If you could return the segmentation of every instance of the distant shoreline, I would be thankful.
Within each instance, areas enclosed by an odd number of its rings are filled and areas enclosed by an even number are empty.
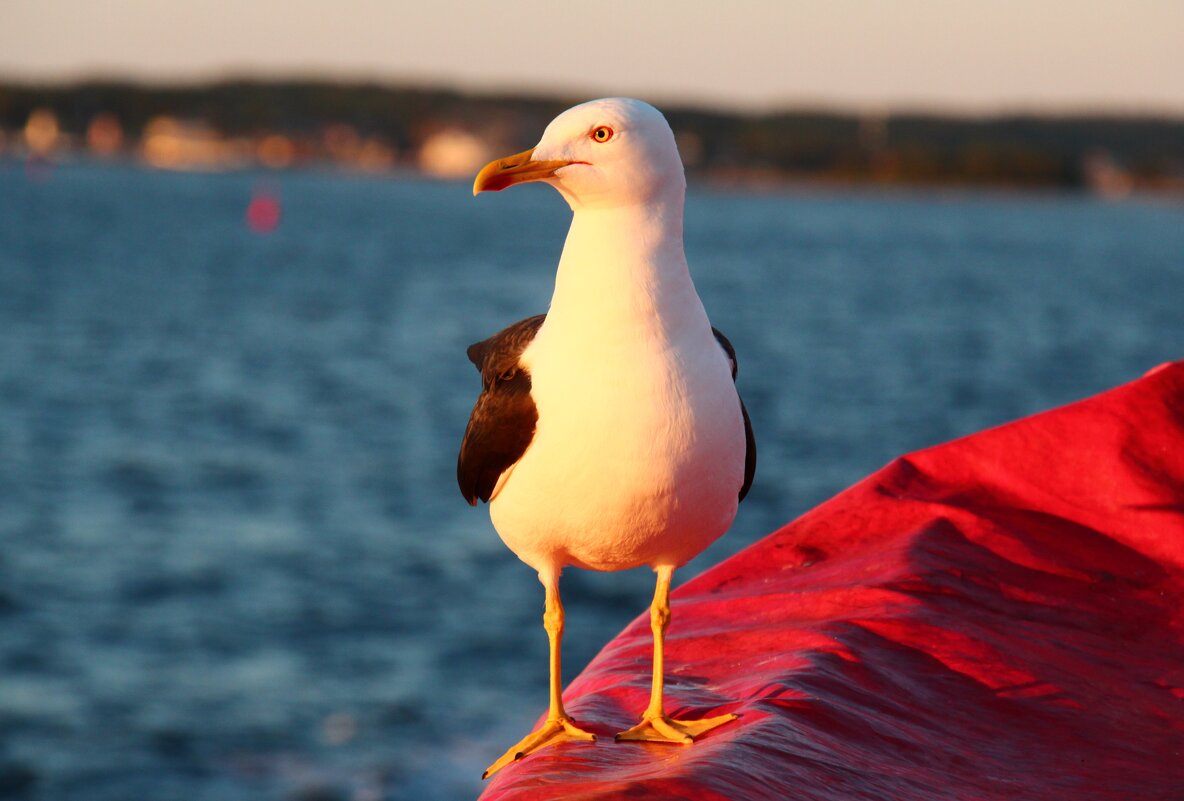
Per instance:
[[[98,80],[74,82],[0,81],[0,156],[45,157],[57,153],[127,157],[161,169],[201,170],[329,164],[372,173],[404,168],[441,178],[469,175],[487,159],[522,148],[555,113],[581,98],[535,94],[483,93],[338,81],[233,79],[175,84]],[[673,105],[663,108],[676,134],[689,172],[714,184],[912,187],[987,187],[1011,190],[1066,189],[1119,198],[1132,194],[1184,195],[1184,117],[1149,114],[963,114],[944,112],[849,112],[799,108],[770,113],[746,113]]]

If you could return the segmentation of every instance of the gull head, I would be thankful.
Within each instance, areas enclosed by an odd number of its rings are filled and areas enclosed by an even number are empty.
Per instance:
[[[664,200],[681,200],[685,189],[684,171],[670,126],[658,110],[644,102],[627,98],[609,98],[586,102],[564,111],[547,126],[538,144],[532,149],[490,162],[477,174],[473,189],[475,195],[485,191],[497,191],[519,183],[541,181],[554,186],[574,210],[648,204]]]

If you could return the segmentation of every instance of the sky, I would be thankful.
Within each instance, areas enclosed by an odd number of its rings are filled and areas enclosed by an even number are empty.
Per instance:
[[[237,76],[292,76],[364,79],[475,90],[587,96],[630,94],[653,101],[759,110],[804,106],[880,110],[904,108],[979,113],[1006,111],[1146,111],[1184,115],[1184,0],[731,0],[725,3],[690,0],[502,0],[486,3],[433,0],[0,0],[0,79],[58,80],[98,76],[161,82]]]

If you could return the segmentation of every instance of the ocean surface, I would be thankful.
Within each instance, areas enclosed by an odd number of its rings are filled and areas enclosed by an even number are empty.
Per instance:
[[[463,349],[510,322],[545,309],[569,213],[557,194],[539,185],[473,199],[467,184],[321,173],[186,175],[76,164],[31,172],[9,160],[0,170],[0,797],[76,801],[440,800],[475,797],[482,769],[528,730],[545,707],[547,665],[540,585],[495,536],[485,509],[468,508],[454,484],[455,452],[480,383]],[[757,481],[732,531],[676,576],[676,584],[734,553],[901,454],[1093,394],[1184,355],[1184,206],[1153,202],[1107,203],[1072,195],[884,194],[802,190],[755,193],[692,186],[687,209],[687,252],[706,309],[739,350],[740,384],[760,443]],[[599,575],[570,569],[562,584],[568,615],[565,664],[569,678],[649,603],[653,576],[644,570]],[[261,192],[282,205],[278,228],[259,234],[246,225],[248,204]]]

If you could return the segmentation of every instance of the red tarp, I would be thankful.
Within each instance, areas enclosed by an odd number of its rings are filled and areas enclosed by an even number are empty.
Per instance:
[[[482,797],[486,801],[625,799],[826,799],[989,799],[1134,801],[1184,798],[1184,364],[1180,361],[1097,397],[898,459],[860,483],[676,591],[666,653],[668,713],[691,718],[734,712],[742,717],[689,746],[613,742],[612,734],[633,724],[648,701],[651,641],[645,614],[606,647],[568,689],[565,703],[578,724],[600,735],[599,742],[565,744],[530,756],[495,775]]]

